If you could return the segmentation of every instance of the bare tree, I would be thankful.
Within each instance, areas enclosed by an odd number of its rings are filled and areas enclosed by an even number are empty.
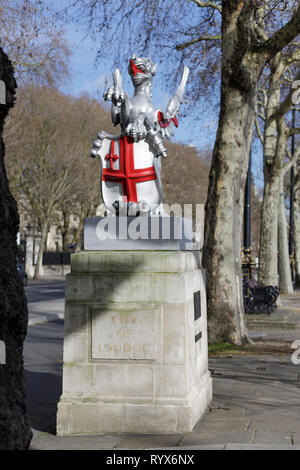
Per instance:
[[[71,196],[70,190],[74,167],[81,154],[77,136],[80,131],[76,126],[72,117],[72,108],[73,98],[65,96],[53,89],[34,86],[25,89],[19,94],[18,107],[22,109],[21,115],[23,132],[23,139],[18,141],[18,149],[13,145],[14,150],[9,167],[9,174],[17,173],[13,179],[14,189],[20,208],[30,214],[30,219],[37,222],[41,238],[34,277],[38,278],[41,267],[43,251],[46,243],[48,231],[55,218],[55,214],[62,200],[67,201]]]
[[[88,158],[90,148],[99,128],[105,128],[113,132],[110,115],[97,101],[85,95],[75,98],[63,94],[53,88],[30,86],[20,89],[18,102],[6,129],[7,152],[11,159],[8,169],[13,191],[18,201],[20,211],[29,214],[32,226],[37,227],[41,239],[34,277],[38,277],[41,269],[42,257],[50,227],[53,223],[59,228],[63,237],[64,249],[68,243],[80,243],[81,233],[85,217],[95,215],[96,208],[100,203],[100,171],[95,170],[95,162]],[[78,224],[70,224],[73,216],[77,216]],[[18,138],[16,139],[12,130],[18,128]]]
[[[82,95],[81,97],[72,101],[72,106],[70,118],[76,131],[76,135],[73,140],[76,145],[77,157],[73,167],[69,190],[71,198],[65,200],[61,200],[58,205],[58,209],[56,222],[61,232],[63,239],[63,244],[66,250],[68,244],[73,244],[80,245],[83,227],[85,218],[95,216],[97,206],[101,203],[100,188],[100,172],[99,161],[97,165],[94,160],[88,157],[92,143],[99,129],[106,129],[112,133],[115,132],[111,120],[110,114],[95,100],[86,95]],[[77,220],[76,224],[70,222],[75,216]],[[66,126],[65,133],[70,131]]]
[[[0,45],[10,57],[14,67],[17,80],[20,81],[44,83],[53,85],[68,77],[68,59],[70,51],[64,39],[64,31],[56,25],[56,15],[49,1],[31,0],[6,0],[0,4]]]
[[[279,281],[281,292],[292,292],[292,287],[288,257],[287,232],[287,225],[284,206],[284,189],[283,180],[286,173],[299,157],[299,147],[292,157],[288,148],[288,143],[291,133],[295,131],[291,129],[287,117],[293,106],[293,99],[294,91],[293,84],[298,77],[291,72],[290,67],[299,56],[300,48],[287,56],[283,54],[277,54],[271,63],[270,72],[268,79],[268,87],[261,90],[258,117],[256,125],[263,146],[264,164],[264,195],[262,209],[262,218],[260,244],[260,281],[266,285],[278,285],[278,265],[280,269]],[[264,133],[260,133],[258,118],[264,121]],[[286,84],[286,77],[287,73],[289,78],[288,88]],[[283,83],[287,89],[284,97]],[[277,251],[279,256],[279,264],[278,262]]]

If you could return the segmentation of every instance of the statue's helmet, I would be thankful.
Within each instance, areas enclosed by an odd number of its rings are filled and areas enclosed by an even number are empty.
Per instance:
[[[130,60],[129,59],[128,72],[129,74],[133,80],[138,75],[139,80],[140,79],[148,79],[155,75],[157,70],[157,64],[154,64],[151,60],[151,59],[147,57],[145,58],[138,57],[134,54]]]

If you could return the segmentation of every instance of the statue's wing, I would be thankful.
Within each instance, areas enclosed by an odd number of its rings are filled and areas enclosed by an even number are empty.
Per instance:
[[[167,109],[164,117],[167,119],[171,119],[176,117],[176,115],[179,111],[180,105],[183,101],[183,97],[189,72],[189,69],[185,64],[184,67],[180,84],[175,94],[171,99],[167,107]]]
[[[122,77],[120,72],[118,68],[117,67],[113,73],[114,91],[114,98],[113,96],[115,103],[113,103],[117,106],[121,106],[122,102],[124,98],[123,86],[122,81]]]
[[[178,122],[176,114],[180,114],[180,104],[183,103],[183,97],[184,93],[189,72],[189,69],[185,64],[184,67],[180,84],[175,94],[171,99],[167,107],[166,112],[158,111],[157,116],[157,120],[159,124],[160,128],[160,132],[163,137],[169,138],[169,133],[173,134],[173,125],[178,126]]]

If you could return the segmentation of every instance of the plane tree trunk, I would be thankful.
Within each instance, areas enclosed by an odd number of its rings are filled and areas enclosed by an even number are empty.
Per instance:
[[[275,119],[273,118],[274,110],[277,110],[280,104],[280,87],[282,75],[284,71],[284,66],[279,54],[271,61],[270,68],[270,74],[268,86],[268,95],[266,104],[263,149],[264,173],[264,188],[261,221],[259,261],[259,270],[260,284],[278,286],[278,216],[280,171],[281,165],[280,156],[277,152],[277,127]]]
[[[295,262],[295,287],[300,289],[300,215],[299,217],[300,211],[300,170],[298,167],[298,172],[295,179],[295,185],[294,208],[294,240]]]
[[[279,281],[280,293],[286,294],[293,293],[293,288],[291,274],[289,254],[288,243],[288,226],[285,212],[283,179],[284,175],[281,175],[279,187],[279,195],[278,218],[278,261]]]

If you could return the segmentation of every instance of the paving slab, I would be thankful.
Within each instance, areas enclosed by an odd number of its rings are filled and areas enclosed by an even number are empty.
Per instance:
[[[122,439],[117,444],[115,447],[117,449],[146,449],[150,447],[163,446],[168,448],[177,446],[182,439],[184,434],[161,435],[145,434],[146,435],[136,434],[131,435],[123,435]]]
[[[274,417],[274,414],[282,416],[288,415],[294,417],[295,413],[294,412],[290,412],[287,410],[281,409],[278,413],[278,408],[276,404],[274,403],[266,403],[268,404],[256,402],[254,403],[247,403],[247,406],[245,412],[245,417],[249,416],[252,417],[261,416],[262,418],[266,415],[269,415],[271,412]]]
[[[197,432],[187,433],[179,443],[179,448],[183,447],[199,445],[209,445],[212,443],[225,446],[228,442],[241,443],[251,444],[254,433],[249,431],[239,432],[206,432]]]
[[[122,439],[121,435],[85,436],[70,436],[60,437],[45,433],[33,430],[33,438],[31,442],[30,450],[98,450],[113,449]]]
[[[264,431],[278,432],[291,433],[291,432],[300,434],[300,421],[299,417],[293,417],[289,415],[276,415],[272,414],[266,414],[259,416],[252,417],[250,425],[249,430]]]
[[[254,440],[253,444],[261,444],[282,445],[288,445],[292,446],[293,444],[291,433],[274,432],[268,431],[258,431],[255,433]]]
[[[212,413],[207,420],[203,420],[198,422],[194,429],[194,432],[227,432],[225,431],[241,432],[248,431],[250,423],[250,418],[239,418],[217,419],[215,420]]]
[[[210,412],[212,412],[215,420],[219,419],[238,418],[243,418],[245,415],[246,411],[246,407],[242,405],[236,405],[234,404],[232,405],[228,403],[225,405],[220,405],[217,403],[213,403],[212,407]]]

